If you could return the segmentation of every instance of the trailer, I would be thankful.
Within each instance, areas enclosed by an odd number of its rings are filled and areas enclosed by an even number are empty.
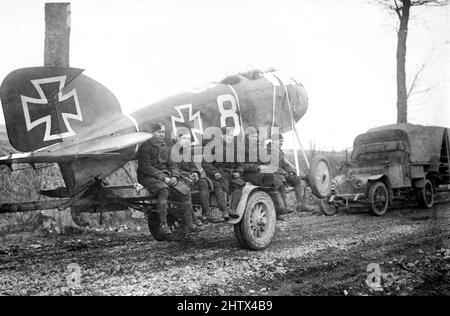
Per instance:
[[[156,240],[163,240],[158,228],[160,219],[155,211],[157,200],[144,188],[135,181],[135,185],[112,186],[100,179],[96,179],[86,185],[79,193],[72,196],[67,195],[65,188],[44,191],[40,192],[48,199],[36,201],[0,204],[0,213],[10,213],[34,211],[50,209],[64,210],[71,209],[73,220],[77,223],[75,214],[86,213],[97,213],[128,210],[132,209],[143,212],[146,216],[149,230]],[[257,186],[247,182],[243,189],[241,198],[237,208],[238,218],[231,218],[225,223],[233,227],[236,238],[241,247],[251,250],[262,250],[268,247],[274,238],[276,231],[276,210],[271,195],[273,188]],[[170,230],[178,235],[183,234],[183,223],[181,212],[180,203],[169,200],[167,222]],[[294,187],[287,187],[288,205],[294,208],[296,201]],[[192,189],[191,194],[194,209],[201,209],[199,191]],[[212,193],[210,203],[212,209],[218,209],[216,197]],[[318,156],[312,161],[316,164],[322,162],[328,164],[325,158]],[[308,186],[312,192],[320,190],[317,186],[308,184]],[[316,173],[309,174],[310,181],[314,181],[311,177],[316,178]]]

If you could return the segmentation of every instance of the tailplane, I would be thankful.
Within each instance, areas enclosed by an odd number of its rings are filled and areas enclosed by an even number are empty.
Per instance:
[[[130,128],[133,124],[123,114],[117,98],[105,87],[91,78],[82,74],[83,69],[59,67],[36,67],[19,69],[12,72],[4,79],[0,87],[0,98],[4,114],[9,141],[14,148],[22,152],[31,152],[69,139],[75,142],[81,142],[113,132],[112,128],[117,129],[117,124],[124,124]],[[132,132],[137,132],[134,128]]]

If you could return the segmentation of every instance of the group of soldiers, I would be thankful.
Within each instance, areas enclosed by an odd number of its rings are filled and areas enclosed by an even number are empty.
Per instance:
[[[281,134],[272,138],[277,140],[269,143],[268,151],[278,150],[279,165],[275,172],[266,172],[267,166],[257,159],[254,163],[248,160],[248,145],[259,141],[259,136],[257,132],[245,135],[246,139],[245,145],[246,157],[245,162],[238,162],[237,156],[237,138],[227,129],[223,129],[223,159],[219,161],[207,162],[203,159],[199,164],[192,160],[175,163],[171,156],[171,148],[165,141],[166,130],[163,123],[152,123],[147,131],[153,134],[152,138],[140,146],[137,156],[138,160],[137,174],[139,183],[144,186],[157,201],[155,212],[159,223],[157,230],[161,240],[175,241],[180,240],[189,232],[198,232],[203,230],[203,222],[194,214],[191,198],[191,190],[198,190],[202,212],[202,218],[205,222],[216,223],[227,221],[231,218],[238,218],[237,208],[242,195],[242,190],[246,182],[250,182],[255,185],[270,188],[270,194],[276,207],[277,219],[283,221],[283,216],[294,211],[288,205],[287,200],[286,183],[293,186],[296,194],[298,211],[312,211],[314,207],[306,205],[303,197],[304,189],[303,177],[297,175],[294,168],[287,162],[281,149],[283,138]],[[171,232],[167,224],[168,198],[181,206],[183,227],[179,234]],[[191,134],[178,136],[178,145],[188,150],[191,146]],[[215,215],[210,206],[210,194],[214,194],[222,217]],[[226,159],[226,148],[234,146],[233,151],[234,159]]]

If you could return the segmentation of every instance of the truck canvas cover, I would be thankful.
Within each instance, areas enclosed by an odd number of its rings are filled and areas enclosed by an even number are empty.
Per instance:
[[[378,132],[385,131],[389,133],[391,137],[395,139],[398,136],[403,132],[407,134],[410,147],[410,162],[420,164],[430,164],[434,170],[434,168],[440,168],[442,148],[449,148],[449,141],[448,137],[449,129],[444,127],[430,126],[415,125],[407,123],[402,124],[397,124],[378,127],[369,130],[366,136],[373,132]],[[384,134],[387,140],[388,135]]]

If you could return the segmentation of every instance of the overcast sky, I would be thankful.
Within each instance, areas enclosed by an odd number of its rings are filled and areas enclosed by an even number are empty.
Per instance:
[[[396,123],[396,81],[395,60],[397,16],[370,0],[314,0],[226,0],[154,1],[72,0],[71,66],[86,69],[86,74],[109,88],[118,98],[125,112],[131,112],[166,96],[198,86],[210,81],[217,81],[227,75],[252,68],[265,69],[271,67],[287,72],[304,84],[310,99],[309,110],[298,125],[305,148],[314,143],[318,149],[340,149],[350,147],[355,136],[374,126]],[[426,60],[427,64],[418,82],[418,89],[434,88],[428,93],[416,95],[410,102],[409,121],[418,124],[450,126],[450,8],[414,8],[408,36],[407,69],[408,83]],[[44,40],[44,0],[0,0],[0,81],[13,69],[42,65]]]

